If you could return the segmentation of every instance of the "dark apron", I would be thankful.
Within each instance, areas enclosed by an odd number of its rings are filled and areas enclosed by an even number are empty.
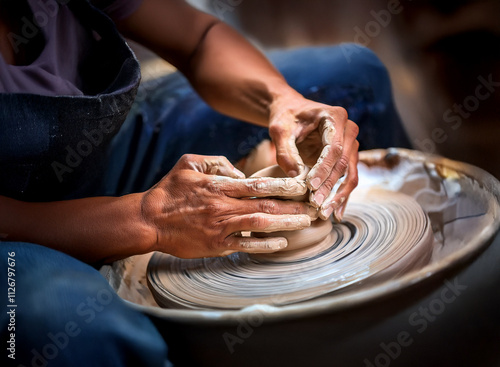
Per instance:
[[[90,50],[78,66],[84,84],[82,88],[84,96],[48,96],[29,94],[0,94],[0,195],[27,201],[50,201],[99,195],[99,189],[105,168],[104,163],[110,141],[119,130],[132,106],[140,80],[140,68],[136,58],[109,18],[85,0],[70,0],[68,5],[89,33]]]

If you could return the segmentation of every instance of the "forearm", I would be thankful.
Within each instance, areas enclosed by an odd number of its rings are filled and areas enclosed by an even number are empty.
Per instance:
[[[107,262],[133,255],[147,252],[153,240],[150,229],[141,217],[140,202],[140,193],[117,198],[111,197],[101,197],[45,203],[33,203],[23,202],[0,196],[0,232],[4,240],[37,243],[66,253],[88,263]]]
[[[232,28],[210,15],[196,10],[183,1],[173,0],[144,0],[138,10],[127,19],[118,23],[119,30],[130,38],[150,48],[185,74],[195,89],[212,107],[225,114],[267,127],[269,121],[269,107],[278,97],[297,96],[297,92],[290,88],[282,76],[262,54]]]
[[[283,77],[265,57],[243,37],[226,24],[219,22],[210,28],[190,60],[188,67],[184,72],[197,92],[214,108],[223,113],[234,117],[264,126],[268,126],[270,106],[279,100],[297,96],[297,92],[288,85]]]

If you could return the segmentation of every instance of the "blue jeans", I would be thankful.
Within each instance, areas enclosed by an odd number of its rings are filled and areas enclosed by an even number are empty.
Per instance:
[[[166,366],[167,354],[167,347],[154,325],[148,318],[125,304],[96,269],[63,253],[41,246],[25,243],[6,242],[0,245],[1,272],[6,275],[9,258],[15,260],[15,271],[11,279],[15,281],[15,296],[10,308],[3,310],[1,317],[2,339],[5,343],[14,334],[14,350],[8,352],[14,352],[15,360],[11,359],[8,366],[103,366]],[[0,290],[5,303],[8,292],[7,281],[3,281]],[[7,354],[2,347],[2,359]]]
[[[14,320],[15,357],[15,365],[35,366],[162,366],[167,364],[167,346],[150,319],[126,305],[116,294],[96,269],[62,253],[33,244],[5,242],[0,245],[0,273],[7,274],[9,252],[15,254],[15,292],[13,320],[5,311],[0,313],[2,340],[10,338],[9,324]],[[235,162],[249,153],[251,149],[268,136],[266,129],[248,124],[222,115],[214,111],[199,98],[180,74],[175,73],[164,78],[144,84],[124,125],[112,143],[102,188],[95,195],[118,195],[146,190],[171,169],[181,155],[186,153],[223,155]],[[350,118],[360,126],[359,141],[362,149],[395,146],[409,147],[409,143],[394,107],[387,71],[371,51],[356,45],[342,45],[335,47],[308,48],[270,53],[269,57],[283,74],[291,86],[308,98],[329,104],[344,106],[348,111]],[[0,295],[8,295],[7,282],[3,281],[0,286]]]

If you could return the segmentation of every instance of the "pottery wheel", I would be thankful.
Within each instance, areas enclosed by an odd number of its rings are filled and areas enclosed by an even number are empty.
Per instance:
[[[334,224],[331,230],[321,242],[309,248],[268,255],[237,253],[225,257],[198,259],[182,259],[163,253],[156,253],[152,256],[147,273],[150,288],[158,304],[162,307],[200,309],[237,309],[257,304],[285,305],[319,297],[331,293],[389,279],[424,265],[428,262],[432,249],[432,233],[429,219],[420,206],[414,199],[402,193],[371,189],[367,191],[355,190],[351,196],[342,223]]]

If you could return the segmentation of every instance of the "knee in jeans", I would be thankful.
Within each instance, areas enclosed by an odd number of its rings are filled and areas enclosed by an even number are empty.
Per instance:
[[[340,47],[347,63],[354,70],[360,70],[358,71],[366,70],[380,74],[384,77],[388,76],[387,70],[385,66],[376,54],[370,49],[366,47],[359,44],[353,43],[342,43]]]
[[[354,43],[341,43],[340,47],[345,58],[348,63],[365,63],[363,62],[377,63],[383,66],[382,62],[380,60],[376,54],[370,49],[360,44]]]

